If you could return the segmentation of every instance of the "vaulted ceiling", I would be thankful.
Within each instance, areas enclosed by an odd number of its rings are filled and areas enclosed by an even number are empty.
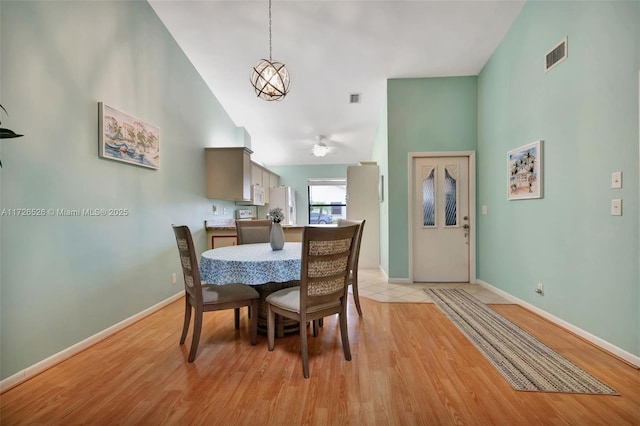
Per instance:
[[[400,1],[359,0],[355,1],[272,0],[272,37],[273,59],[284,63],[291,74],[290,92],[282,101],[270,102],[257,98],[250,81],[252,68],[260,59],[269,57],[269,17],[268,0],[254,1],[233,0],[229,1],[149,0],[150,4],[237,126],[243,126],[250,134],[254,159],[267,165],[356,163],[370,159],[374,139],[384,103],[387,79],[478,75],[525,3],[521,0],[485,1]],[[319,134],[325,136],[331,151],[324,157],[313,157],[310,152]],[[360,103],[350,104],[350,94],[360,94]]]

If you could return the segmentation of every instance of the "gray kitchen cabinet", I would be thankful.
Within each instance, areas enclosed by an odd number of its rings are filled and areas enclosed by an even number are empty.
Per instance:
[[[250,149],[242,147],[231,147],[229,148],[205,148],[206,162],[206,181],[207,185],[206,194],[207,198],[212,199],[233,200],[237,201],[250,200],[251,196],[251,162],[250,157],[252,152]]]

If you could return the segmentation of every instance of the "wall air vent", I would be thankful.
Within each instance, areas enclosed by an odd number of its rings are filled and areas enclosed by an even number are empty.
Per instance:
[[[568,54],[567,38],[565,37],[563,40],[548,52],[546,53],[545,58],[545,73],[552,69],[554,67],[567,58]]]
[[[349,103],[351,104],[360,103],[360,94],[358,93],[353,93],[349,95]]]

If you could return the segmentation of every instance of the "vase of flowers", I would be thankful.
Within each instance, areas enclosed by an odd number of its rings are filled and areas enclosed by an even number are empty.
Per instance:
[[[269,210],[269,217],[272,221],[272,225],[270,233],[270,243],[272,250],[282,250],[284,246],[285,239],[284,238],[284,233],[280,222],[284,219],[284,215],[281,208],[277,207]]]

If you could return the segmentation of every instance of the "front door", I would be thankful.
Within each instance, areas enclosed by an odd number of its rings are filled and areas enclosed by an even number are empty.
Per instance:
[[[413,282],[469,282],[469,158],[465,156],[454,157],[420,157],[414,159],[414,209],[412,229],[413,233]]]

